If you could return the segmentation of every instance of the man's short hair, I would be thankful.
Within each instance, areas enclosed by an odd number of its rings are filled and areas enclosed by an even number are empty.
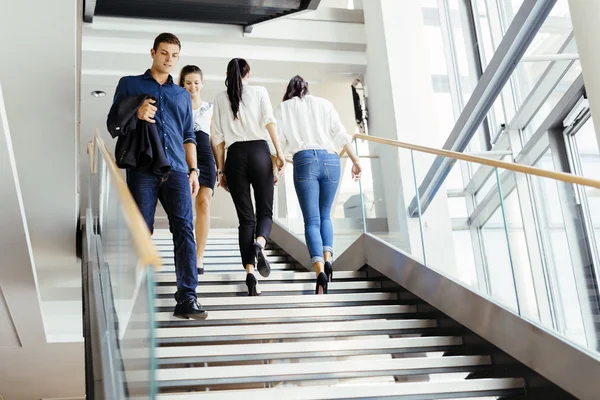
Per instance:
[[[176,35],[169,33],[161,33],[155,38],[153,47],[154,51],[157,51],[159,46],[161,43],[176,44],[181,50],[181,45],[180,41]]]

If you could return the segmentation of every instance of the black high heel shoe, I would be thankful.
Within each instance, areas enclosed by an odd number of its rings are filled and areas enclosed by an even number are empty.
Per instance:
[[[246,283],[248,290],[248,295],[251,296],[258,296],[262,293],[257,292],[257,287],[256,289],[257,284],[257,280],[255,276],[251,273],[248,273],[246,279]]]
[[[264,251],[264,248],[257,241],[253,245],[257,262],[257,269],[261,276],[265,277],[265,278],[269,276],[271,271],[270,263]]]
[[[333,269],[332,264],[330,261],[325,261],[324,266],[324,270],[325,274],[327,277],[328,282],[331,282],[332,280]]]
[[[327,275],[323,272],[321,272],[318,276],[317,278],[315,294],[327,294],[328,284]],[[322,289],[322,293],[319,293],[319,289]]]

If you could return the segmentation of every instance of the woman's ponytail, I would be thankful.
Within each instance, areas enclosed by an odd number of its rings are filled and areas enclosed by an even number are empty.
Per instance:
[[[238,115],[242,98],[243,87],[242,78],[246,76],[250,71],[250,66],[244,59],[234,58],[229,63],[227,69],[227,77],[224,84],[227,86],[227,93],[230,101],[234,119],[238,119]]]

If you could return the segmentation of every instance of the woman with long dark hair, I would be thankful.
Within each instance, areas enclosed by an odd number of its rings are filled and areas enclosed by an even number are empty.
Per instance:
[[[191,97],[194,122],[194,128],[197,144],[197,164],[200,188],[195,202],[196,216],[195,231],[198,274],[204,273],[203,256],[210,227],[210,204],[216,181],[216,166],[210,137],[213,130],[213,105],[201,99],[201,93],[203,86],[203,74],[200,68],[194,65],[187,65],[181,70],[179,84],[189,92]]]
[[[215,109],[214,113],[215,133],[213,137],[216,158],[218,184],[230,192],[238,215],[239,225],[239,243],[242,262],[247,272],[246,283],[250,297],[259,295],[256,278],[253,273],[256,264],[259,273],[266,278],[270,273],[270,266],[264,250],[272,227],[274,184],[285,165],[285,160],[280,149],[272,107],[268,93],[264,87],[248,85],[250,73],[250,66],[244,59],[236,58],[230,61],[227,67],[226,90],[215,97]],[[256,205],[256,213],[252,204],[250,186],[252,186]],[[225,149],[227,149],[227,158],[225,162]]]
[[[342,148],[346,151],[353,164],[351,172],[354,180],[359,179],[361,174],[359,161],[350,144],[352,139],[343,126],[337,112],[328,100],[309,95],[308,84],[301,76],[296,76],[290,80],[282,102],[275,113],[279,129],[280,140],[287,153],[293,154],[294,172],[294,184],[305,223],[305,238],[317,278],[315,294],[326,294],[328,285],[333,273],[333,228],[330,215],[340,178],[340,160],[337,152]]]

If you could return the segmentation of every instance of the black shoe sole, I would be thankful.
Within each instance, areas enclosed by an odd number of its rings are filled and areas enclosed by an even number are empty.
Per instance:
[[[269,276],[271,271],[270,263],[264,254],[262,250],[258,253],[257,260],[257,269],[260,275],[265,278]]]
[[[205,320],[208,316],[208,312],[204,312],[204,313],[185,315],[184,314],[180,315],[173,314],[174,317],[179,319],[186,320]]]

